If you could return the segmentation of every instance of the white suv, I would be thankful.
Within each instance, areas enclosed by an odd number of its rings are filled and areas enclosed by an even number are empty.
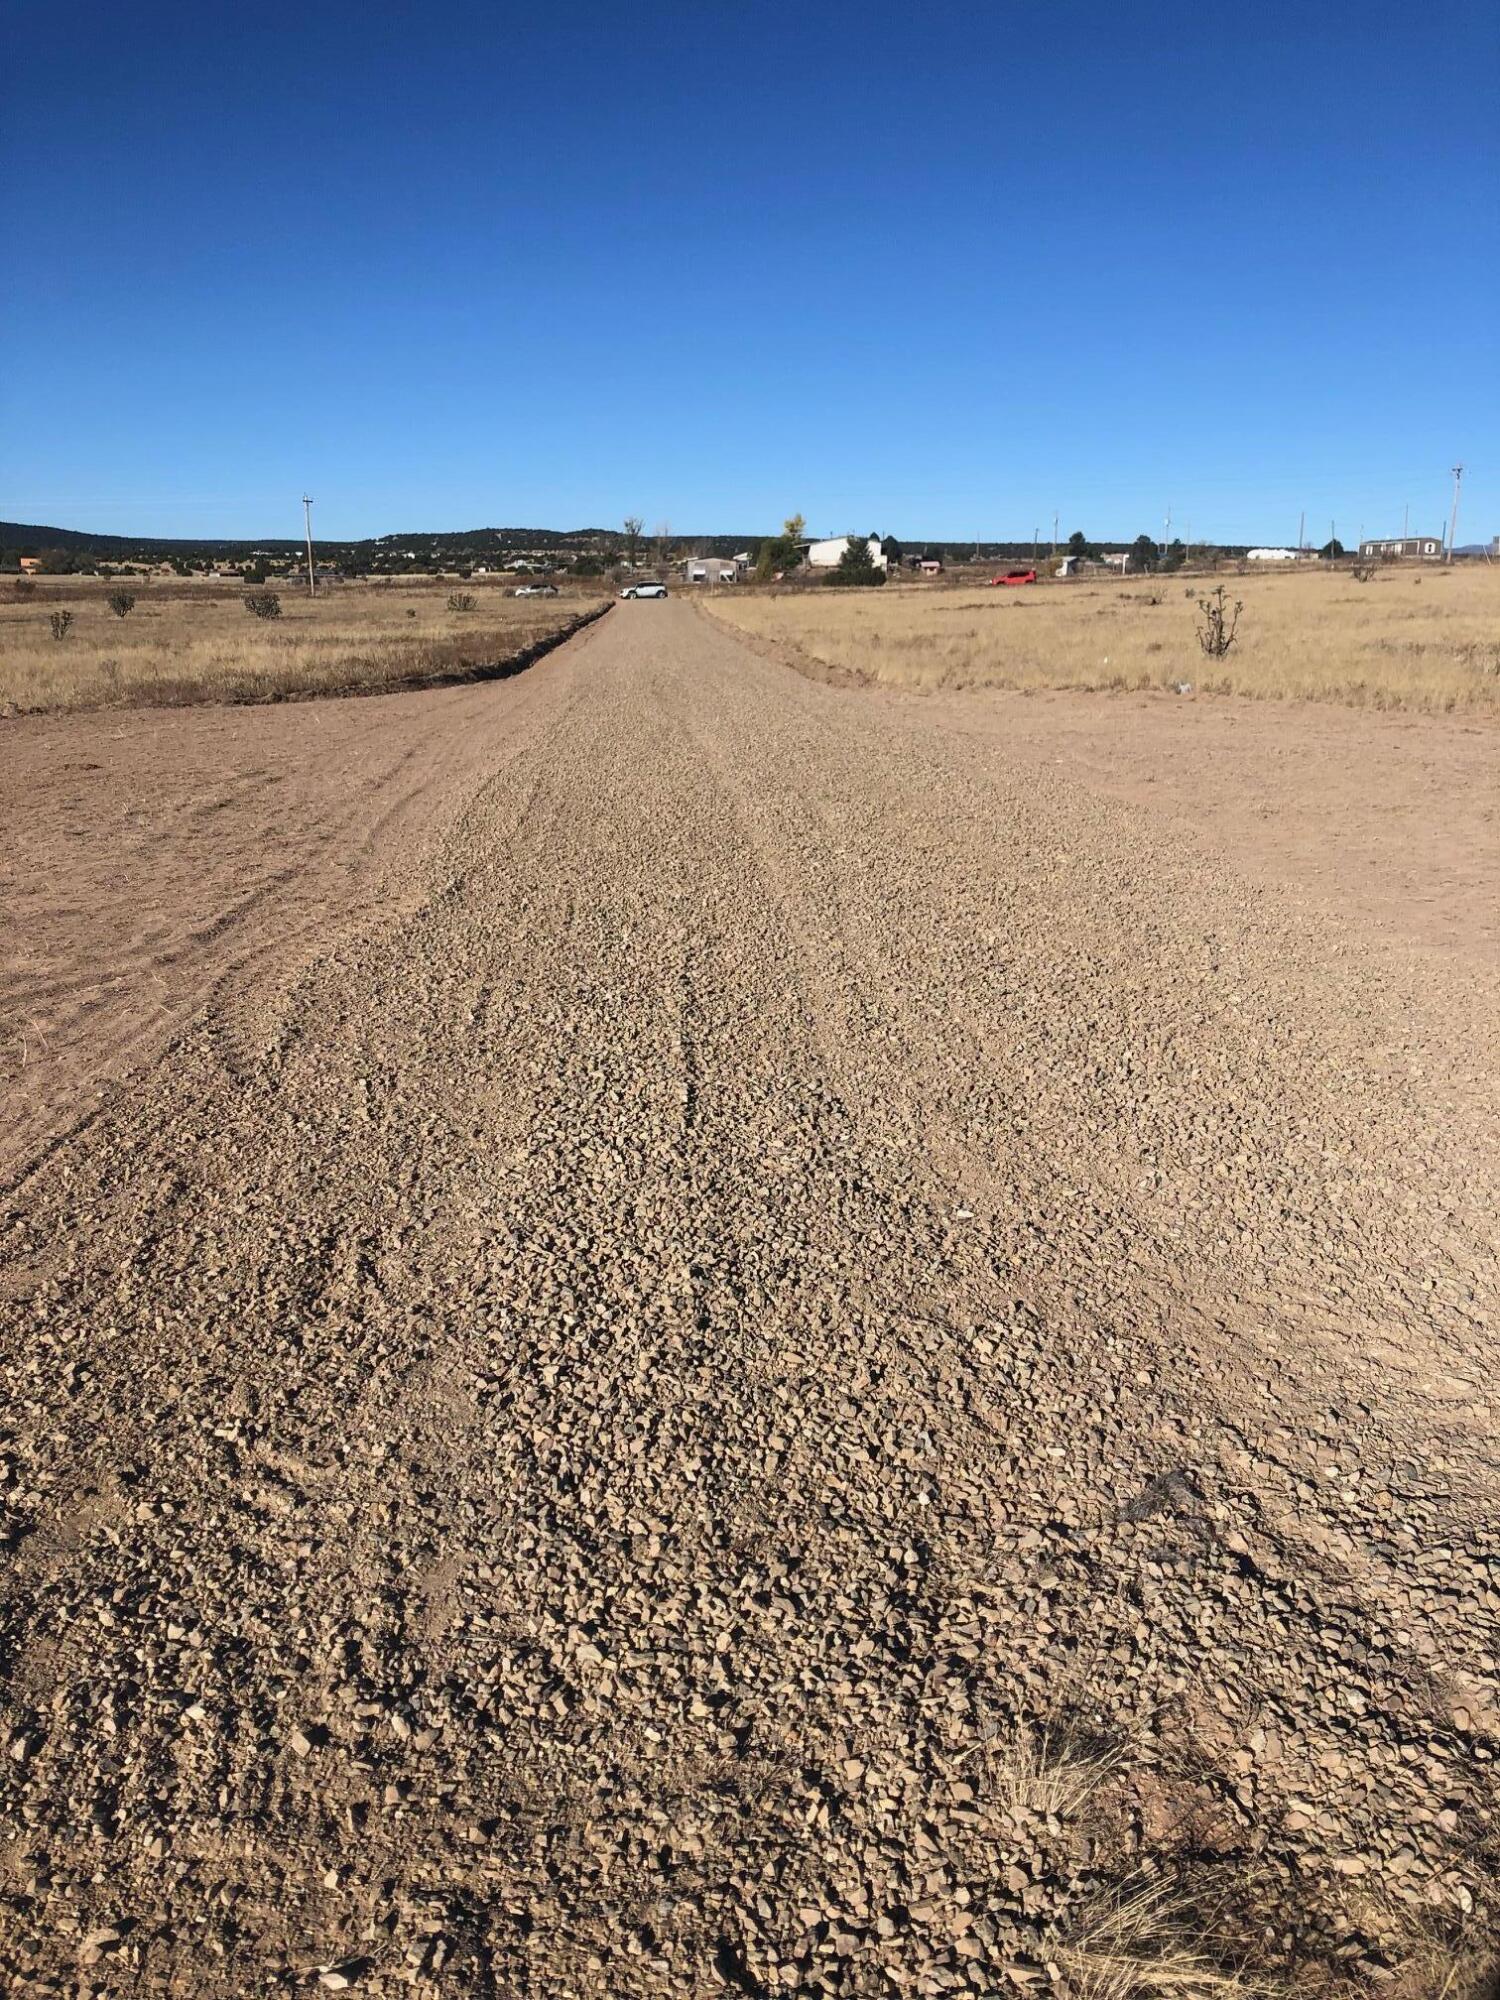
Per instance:
[[[620,592],[621,599],[665,599],[669,595],[667,587],[660,583],[643,583],[628,586]]]

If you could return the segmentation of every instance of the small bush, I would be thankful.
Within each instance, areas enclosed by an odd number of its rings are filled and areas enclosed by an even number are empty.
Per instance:
[[[281,602],[278,593],[267,591],[248,593],[243,600],[245,607],[249,613],[259,619],[275,619],[281,616]]]
[[[1352,564],[1350,572],[1353,579],[1361,583],[1366,583],[1372,580],[1376,573],[1376,566],[1375,562],[1360,561]]]
[[[36,587],[34,580],[27,576],[21,576],[16,579],[13,585],[13,593],[18,598],[28,598],[34,596]]]
[[[68,610],[59,610],[50,614],[50,625],[53,638],[58,642],[64,639],[73,621],[73,613]]]
[[[106,601],[110,610],[117,618],[124,619],[135,608],[137,600],[134,594],[124,590],[116,590],[109,593]]]
[[[450,593],[447,599],[447,607],[450,612],[463,613],[474,611],[476,605],[476,599],[471,593],[463,592]]]
[[[1218,659],[1227,655],[1235,641],[1238,618],[1243,608],[1242,601],[1236,600],[1231,607],[1227,604],[1225,587],[1221,584],[1216,591],[1198,600],[1198,606],[1205,622],[1196,629],[1201,649],[1206,656]]]

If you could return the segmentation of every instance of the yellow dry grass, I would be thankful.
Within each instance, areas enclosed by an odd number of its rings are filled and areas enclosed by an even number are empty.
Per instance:
[[[137,606],[124,618],[115,617],[106,602],[111,586],[89,578],[42,584],[31,597],[0,584],[0,714],[110,706],[247,701],[365,689],[435,678],[511,658],[592,608],[598,598],[516,599],[497,586],[478,583],[335,585],[314,598],[274,583],[283,608],[278,620],[257,620],[244,608],[244,589],[131,580]],[[60,641],[51,635],[51,615],[71,611],[73,623]],[[473,611],[450,611],[446,601],[454,590],[474,596]]]
[[[1065,1821],[1077,1818],[1099,1787],[1120,1769],[1120,1754],[1096,1750],[1085,1750],[1052,1735],[1044,1728],[1037,1730],[1022,1724],[985,1746],[987,1754],[987,1791],[1001,1809],[1020,1821],[1030,1817]]]
[[[1196,1922],[1163,1885],[1146,1882],[1113,1899],[1105,1899],[1084,1912],[1064,1940],[1051,1947],[1051,1956],[1080,2000],[1254,2000],[1273,1991],[1265,1983],[1222,1966],[1203,1946]]]
[[[735,628],[815,665],[883,686],[923,691],[988,687],[1026,689],[1169,689],[1182,682],[1201,693],[1330,701],[1380,708],[1500,713],[1500,567],[1472,562],[1449,570],[1390,568],[1363,584],[1341,570],[1291,575],[1054,582],[1021,588],[951,589],[897,585],[876,591],[717,592],[706,609]],[[1198,597],[1221,582],[1242,605],[1237,643],[1223,661],[1205,658],[1195,636]]]

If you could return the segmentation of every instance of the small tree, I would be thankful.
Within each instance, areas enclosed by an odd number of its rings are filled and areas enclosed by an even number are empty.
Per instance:
[[[1225,657],[1235,642],[1238,618],[1243,608],[1242,602],[1237,600],[1230,606],[1226,604],[1226,588],[1221,584],[1216,591],[1198,600],[1199,609],[1205,622],[1196,629],[1201,651],[1207,656],[1215,659]]]
[[[110,592],[106,600],[109,608],[117,618],[124,619],[135,608],[137,600],[132,593],[122,590]]]
[[[280,618],[282,609],[278,593],[266,591],[248,593],[243,600],[245,607],[249,613],[259,619],[268,620]]]
[[[886,573],[876,564],[870,545],[870,538],[851,534],[846,540],[844,550],[829,580],[836,586],[876,586],[885,583]]]
[[[631,567],[635,567],[640,540],[643,529],[643,521],[641,517],[628,517],[622,521],[626,544],[626,559]]]
[[[1159,566],[1163,572],[1175,572],[1185,564],[1186,552],[1182,540],[1174,538],[1161,559]]]
[[[756,568],[756,578],[764,581],[779,573],[784,574],[802,563],[801,543],[805,534],[805,520],[799,513],[784,521],[781,536],[764,539],[760,546]]]
[[[64,639],[73,621],[73,612],[64,609],[52,612],[50,616],[51,633],[56,642]]]
[[[1128,566],[1133,572],[1151,573],[1157,569],[1159,560],[1157,546],[1150,535],[1143,533],[1136,537],[1129,551]]]
[[[1343,544],[1335,536],[1319,550],[1320,559],[1327,561],[1337,560],[1345,557],[1346,551]]]

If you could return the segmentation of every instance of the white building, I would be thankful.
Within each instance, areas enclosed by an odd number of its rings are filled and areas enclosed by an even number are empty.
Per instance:
[[[1298,550],[1285,548],[1256,548],[1247,550],[1246,561],[1269,562],[1297,562],[1300,558]]]
[[[841,560],[852,538],[847,535],[811,542],[808,546],[806,559],[809,566],[814,568],[835,567]],[[882,570],[887,569],[887,559],[877,538],[871,537],[867,543],[874,566]]]
[[[684,580],[690,583],[718,584],[736,582],[738,575],[738,566],[735,558],[691,557],[684,562]]]

